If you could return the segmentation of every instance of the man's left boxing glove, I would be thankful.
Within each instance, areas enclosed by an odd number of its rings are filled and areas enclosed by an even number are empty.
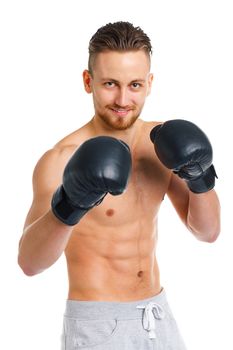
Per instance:
[[[99,136],[85,141],[75,152],[65,167],[63,175],[63,183],[56,191],[53,196],[51,206],[55,216],[64,223],[71,226],[77,224],[82,217],[92,208],[102,202],[107,193],[114,195],[122,194],[126,188],[130,174],[132,165],[130,150],[127,144],[122,141],[112,137],[104,136]]]
[[[209,140],[203,131],[193,123],[185,120],[178,119],[166,121],[162,124],[155,126],[151,131],[150,138],[154,145],[155,151],[158,157],[163,164],[186,181],[190,190],[195,193],[203,193],[212,189],[215,185],[215,177],[217,177],[212,161],[213,155],[212,147]]]

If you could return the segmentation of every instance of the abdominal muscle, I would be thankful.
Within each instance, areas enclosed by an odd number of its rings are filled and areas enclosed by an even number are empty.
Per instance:
[[[159,293],[161,289],[158,266],[155,253],[156,247],[157,237],[154,226],[155,222],[153,219],[146,217],[135,218],[131,223],[109,226],[96,224],[95,217],[91,211],[74,230],[65,252],[67,261],[69,280],[69,290],[68,299],[75,300],[116,301],[130,301],[148,298]],[[93,210],[101,210],[97,208]]]
[[[143,137],[143,133],[138,142],[138,146],[131,150],[132,160],[132,171],[126,191],[122,194],[117,196],[107,195],[101,204],[91,209],[74,228],[65,252],[67,263],[69,279],[69,289],[68,298],[75,300],[118,301],[130,301],[148,298],[159,293],[161,289],[158,264],[156,258],[157,230],[157,215],[169,183],[170,173],[155,157],[155,153],[148,136]]]

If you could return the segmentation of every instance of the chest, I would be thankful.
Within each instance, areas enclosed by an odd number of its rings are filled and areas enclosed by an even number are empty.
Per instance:
[[[170,171],[168,171],[154,155],[153,153],[146,156],[140,155],[133,157],[132,167],[132,171],[131,176],[129,182],[128,190],[137,197],[141,197],[141,200],[145,199],[150,200],[153,202],[161,201],[165,194],[169,183],[170,175]]]
[[[120,225],[137,225],[139,221],[144,222],[152,221],[156,214],[167,190],[170,177],[170,172],[162,166],[160,162],[152,157],[133,157],[132,169],[127,188],[123,194],[115,196],[108,194],[104,199],[101,204],[95,207],[87,214],[82,222],[90,224],[92,223],[96,225],[97,221],[103,227],[109,226],[116,227]]]

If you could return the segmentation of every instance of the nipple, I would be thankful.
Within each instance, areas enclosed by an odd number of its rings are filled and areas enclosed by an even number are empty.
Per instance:
[[[113,209],[109,209],[106,211],[106,215],[109,216],[113,216],[114,214],[114,210]]]

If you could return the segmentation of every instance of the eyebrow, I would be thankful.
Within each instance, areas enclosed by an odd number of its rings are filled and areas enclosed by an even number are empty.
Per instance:
[[[102,78],[101,81],[110,81],[116,83],[121,83],[117,80],[112,78]],[[143,79],[135,79],[133,80],[129,83],[142,82],[140,83],[145,83],[145,80]]]

